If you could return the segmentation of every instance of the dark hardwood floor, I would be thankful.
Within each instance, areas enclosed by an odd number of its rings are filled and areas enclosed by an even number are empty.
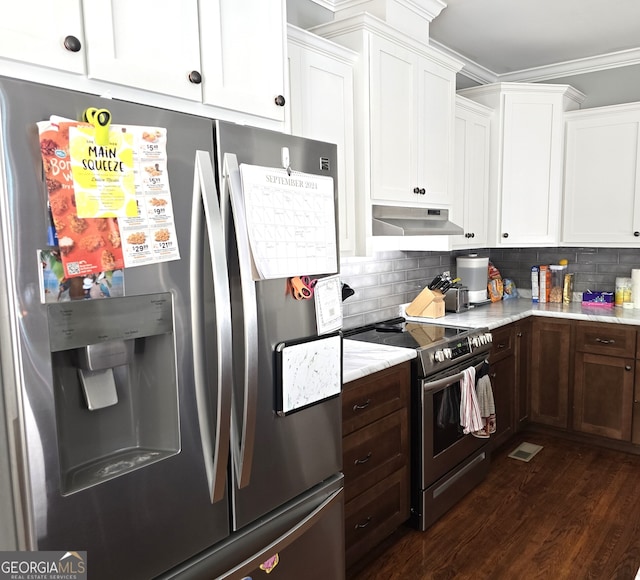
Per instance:
[[[347,574],[348,580],[435,579],[518,579],[634,579],[640,566],[640,456],[595,447],[542,434],[524,433],[493,454],[491,471],[486,480],[424,533],[404,526],[361,563],[356,565]],[[522,440],[545,447],[528,463],[506,457]]]

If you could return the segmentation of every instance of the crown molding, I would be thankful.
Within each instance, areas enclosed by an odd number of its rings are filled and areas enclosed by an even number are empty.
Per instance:
[[[640,47],[596,56],[568,61],[560,63],[516,71],[497,75],[500,81],[520,81],[535,82],[600,71],[615,68],[640,64]]]
[[[640,64],[640,48],[632,49],[558,63],[525,69],[508,73],[496,73],[482,66],[459,53],[432,39],[430,45],[436,47],[441,51],[462,62],[464,67],[459,73],[480,84],[489,84],[499,82],[538,82],[615,68]]]
[[[461,54],[430,38],[429,45],[437,49],[443,53],[463,63],[462,69],[459,73],[480,84],[491,84],[496,82],[500,79],[495,73],[473,61]]]
[[[439,15],[446,6],[446,2],[442,0],[391,0],[394,2],[401,5],[425,18],[430,22]],[[352,9],[364,4],[370,4],[372,0],[311,0],[315,3],[335,13],[341,10]]]

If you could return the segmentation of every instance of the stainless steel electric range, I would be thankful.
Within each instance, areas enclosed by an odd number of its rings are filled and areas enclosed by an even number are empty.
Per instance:
[[[487,359],[492,346],[492,336],[487,328],[468,329],[437,324],[407,321],[402,317],[343,332],[346,339],[417,349],[417,356],[413,365],[411,442],[412,440],[412,521],[418,529],[425,530],[482,480],[488,471],[490,456],[487,439],[464,434],[460,421],[461,382],[464,370],[473,366],[478,376],[488,363]]]

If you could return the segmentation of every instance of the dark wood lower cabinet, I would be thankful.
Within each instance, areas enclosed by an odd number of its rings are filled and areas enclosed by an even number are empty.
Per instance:
[[[571,343],[571,322],[541,317],[533,317],[531,340],[531,421],[561,428],[568,428],[569,394]]]
[[[496,433],[491,436],[492,448],[497,448],[508,440],[514,434],[515,426],[514,420],[516,384],[515,339],[515,326],[512,324],[492,330],[493,339],[492,350],[489,358],[490,366],[490,375],[496,409]]]
[[[524,429],[530,418],[530,395],[531,373],[531,319],[526,319],[515,323],[515,352],[516,374],[515,407],[515,413],[514,423],[516,432]]]
[[[345,478],[345,532],[346,564],[348,569],[410,517],[410,443],[409,439],[411,367],[409,361],[345,384],[342,392],[343,414],[343,471]]]
[[[634,374],[635,360],[581,352],[575,354],[573,429],[581,432],[624,441],[631,441],[631,434],[634,387]]]

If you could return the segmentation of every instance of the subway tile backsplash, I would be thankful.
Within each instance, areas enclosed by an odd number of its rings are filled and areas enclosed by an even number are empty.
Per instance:
[[[381,252],[370,258],[342,258],[341,263],[341,279],[356,292],[343,303],[344,328],[348,329],[397,316],[399,305],[412,301],[421,290],[438,274],[447,269],[455,276],[457,255],[468,255],[470,251],[438,252]],[[532,265],[557,263],[564,258],[569,261],[568,272],[574,272],[574,291],[581,292],[588,290],[613,291],[617,276],[630,277],[632,268],[640,268],[640,250],[628,248],[502,248],[484,249],[474,252],[481,256],[489,256],[504,278],[511,278],[518,287],[530,291],[530,269]]]

